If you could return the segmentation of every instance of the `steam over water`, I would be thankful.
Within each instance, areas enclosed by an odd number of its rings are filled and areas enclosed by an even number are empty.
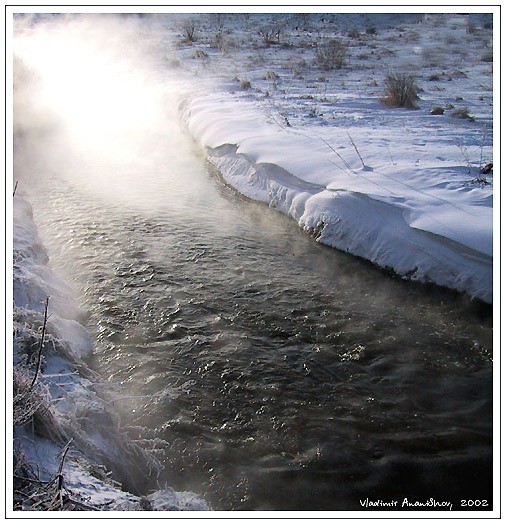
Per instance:
[[[85,47],[78,32],[59,28],[58,38],[73,42],[87,68],[86,78],[98,70],[87,111],[77,110],[79,89],[70,78],[62,78],[75,93],[65,100],[50,96],[55,63],[39,68],[38,91],[22,94],[15,117],[19,125],[15,156],[15,177],[28,194],[53,266],[72,284],[90,315],[88,325],[97,340],[92,366],[120,388],[117,408],[126,425],[139,426],[142,438],[163,438],[169,445],[161,479],[145,478],[146,491],[157,487],[157,483],[202,494],[215,510],[361,510],[364,499],[403,500],[449,500],[460,510],[460,499],[486,499],[492,508],[492,331],[490,309],[455,295],[402,282],[361,261],[317,244],[286,217],[234,194],[207,165],[178,124],[176,88],[182,84],[154,64],[120,62],[116,72],[107,67],[120,53],[110,46],[106,52],[91,38]],[[25,32],[25,59],[38,66],[30,47],[41,34]],[[127,39],[148,37],[143,33],[125,32]],[[113,96],[121,83],[123,99]]]

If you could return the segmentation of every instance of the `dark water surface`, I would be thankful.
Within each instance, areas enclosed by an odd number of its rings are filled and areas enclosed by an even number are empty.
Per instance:
[[[32,147],[18,174],[21,187],[27,187],[35,216],[54,267],[74,285],[82,303],[90,312],[89,326],[97,341],[92,365],[104,377],[120,386],[119,409],[126,425],[146,427],[137,436],[164,439],[169,445],[160,479],[145,478],[146,491],[162,484],[202,494],[215,510],[363,510],[360,501],[397,500],[399,510],[403,500],[452,502],[454,510],[461,509],[460,499],[486,500],[492,510],[492,320],[489,308],[442,290],[428,289],[395,279],[362,261],[317,244],[292,221],[262,205],[245,200],[226,187],[195,152],[182,163],[183,152],[160,152],[155,163],[146,168],[92,164],[89,159],[63,166],[50,161],[59,145],[46,142],[38,151]],[[37,181],[23,184],[23,175],[38,171]]]

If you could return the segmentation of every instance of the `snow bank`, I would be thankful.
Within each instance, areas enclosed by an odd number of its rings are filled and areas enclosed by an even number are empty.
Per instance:
[[[142,491],[142,480],[149,474],[156,476],[161,464],[156,457],[128,438],[127,431],[109,408],[114,398],[101,382],[99,377],[87,367],[85,360],[92,353],[92,344],[89,334],[81,322],[86,316],[73,300],[71,290],[63,284],[47,265],[48,255],[38,236],[30,206],[26,200],[16,195],[13,202],[14,286],[13,322],[14,332],[13,355],[17,384],[29,384],[35,372],[34,364],[40,343],[46,300],[49,296],[48,319],[41,366],[36,383],[36,393],[44,398],[42,408],[31,417],[38,422],[17,425],[14,429],[14,446],[18,463],[14,465],[15,471],[21,464],[36,472],[38,481],[49,482],[55,475],[61,462],[61,453],[67,443],[72,442],[63,467],[64,488],[79,502],[97,509],[130,511],[146,509],[159,510],[209,510],[207,504],[193,493],[179,492],[167,488],[142,498],[126,490]],[[121,484],[111,478],[121,479]]]
[[[410,139],[404,130],[394,127],[386,130],[368,127],[354,127],[351,135],[349,129],[304,126],[301,130],[287,125],[280,116],[271,111],[262,110],[259,104],[240,100],[231,94],[217,94],[189,96],[181,105],[182,116],[191,134],[207,151],[208,157],[229,184],[248,197],[265,203],[294,218],[302,228],[313,233],[319,242],[364,258],[405,278],[445,286],[492,303],[492,188],[469,184],[465,179],[464,168],[448,143],[435,133],[426,133],[422,129]],[[396,151],[398,160],[392,163],[385,146],[386,137],[392,143],[401,145],[403,152]]]

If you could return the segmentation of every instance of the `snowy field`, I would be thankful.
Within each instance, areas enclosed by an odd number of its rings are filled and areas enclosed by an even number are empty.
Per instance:
[[[318,15],[256,16],[197,16],[181,22],[182,32],[173,64],[198,78],[213,80],[213,90],[204,82],[201,92],[186,97],[182,112],[191,134],[207,151],[209,160],[219,169],[227,183],[245,195],[286,213],[323,243],[364,258],[405,278],[442,285],[492,303],[493,217],[493,172],[481,173],[492,160],[492,35],[491,18],[465,15],[397,16]],[[396,108],[384,103],[387,76],[411,74],[419,91],[413,108]],[[344,57],[338,56],[338,69],[325,61],[328,42],[336,37],[341,43]],[[195,28],[194,42],[183,41],[189,26]]]

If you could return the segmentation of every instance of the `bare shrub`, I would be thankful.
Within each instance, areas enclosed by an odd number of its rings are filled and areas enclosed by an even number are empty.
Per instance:
[[[167,58],[166,61],[166,63],[169,68],[176,69],[181,67],[181,65],[180,61],[174,58]]]
[[[478,27],[477,26],[473,21],[469,19],[467,25],[466,29],[468,34],[474,34],[478,31]]]
[[[273,71],[269,71],[263,76],[264,80],[270,80],[274,81],[279,79],[279,75],[275,72]]]
[[[201,49],[197,49],[193,55],[193,58],[196,59],[204,60],[208,58],[209,56],[206,52]]]
[[[427,46],[422,49],[422,58],[425,65],[429,67],[435,67],[444,66],[447,59],[445,55],[446,55],[446,51],[443,47],[435,46]]]
[[[295,25],[296,30],[298,30],[307,31],[311,29],[311,17],[310,13],[298,13],[293,16],[293,20]]]
[[[211,13],[209,16],[210,22],[213,27],[217,33],[218,34],[222,34],[224,30],[225,21],[225,17],[226,15],[222,13]]]
[[[319,47],[316,56],[316,60],[320,68],[324,70],[341,69],[345,64],[347,53],[347,47],[340,39],[332,39]]]
[[[49,481],[42,481],[28,461],[22,450],[18,448],[14,450],[15,471],[14,476],[14,493],[13,508],[18,511],[95,511],[106,509],[106,505],[91,505],[78,494],[67,489],[63,472],[63,468],[66,456],[70,446],[70,441],[61,452],[59,466]]]
[[[445,36],[445,41],[447,45],[451,45],[458,44],[459,42],[459,38],[455,35],[450,34]]]
[[[419,41],[421,37],[421,36],[418,32],[414,31],[409,31],[405,34],[405,38],[406,42],[414,43]]]
[[[353,39],[357,39],[360,38],[361,34],[358,28],[355,27],[348,32],[348,37]]]
[[[16,366],[13,371],[13,420],[14,426],[22,426],[33,419],[34,415],[39,411],[43,413],[47,412],[48,406],[43,393],[40,389],[31,387],[32,380],[29,376],[28,371],[20,366]]]
[[[214,35],[210,41],[210,48],[217,49],[223,53],[228,52],[232,47],[236,47],[236,42],[232,39],[225,35],[230,35],[231,31],[225,28],[225,19],[226,15],[222,13],[215,13],[210,15],[210,19],[211,25],[214,29]]]
[[[188,43],[192,43],[196,41],[197,37],[197,31],[198,31],[196,22],[193,20],[189,20],[184,23],[181,29],[183,36],[183,41]]]
[[[418,107],[415,102],[419,99],[418,94],[417,95],[419,89],[416,83],[415,77],[411,74],[407,73],[391,73],[385,78],[386,88],[385,94],[381,101],[385,106],[413,109],[417,109]]]
[[[231,47],[234,47],[234,43],[231,39],[227,38],[221,33],[214,36],[210,43],[210,48],[214,49],[218,49],[220,52],[224,53],[228,52]]]
[[[281,26],[272,26],[270,27],[266,27],[259,30],[259,33],[262,38],[263,43],[268,46],[272,44],[279,44],[281,36]]]

